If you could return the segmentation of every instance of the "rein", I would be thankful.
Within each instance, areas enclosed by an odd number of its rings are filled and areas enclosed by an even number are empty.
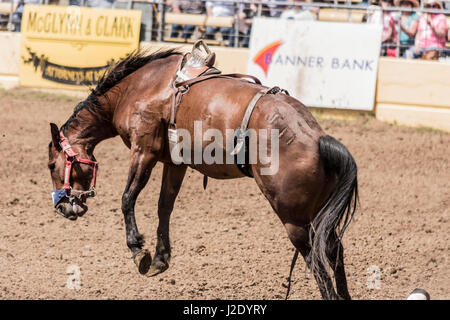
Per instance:
[[[95,197],[96,193],[95,187],[96,183],[96,176],[98,169],[98,162],[88,159],[79,157],[77,153],[73,150],[67,138],[61,131],[60,134],[60,138],[61,138],[59,143],[64,153],[66,159],[65,166],[64,181],[64,185],[62,189],[52,191],[52,197],[55,208],[59,202],[65,197],[68,197],[72,201],[75,197],[79,199],[83,198]],[[71,188],[70,182],[72,170],[73,163],[79,163],[91,165],[93,168],[93,174],[92,179],[89,190],[85,191],[81,190],[75,190]]]

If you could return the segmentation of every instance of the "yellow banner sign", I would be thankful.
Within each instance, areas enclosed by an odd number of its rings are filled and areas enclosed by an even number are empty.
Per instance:
[[[23,15],[21,28],[22,38],[20,73],[20,84],[26,86],[56,88],[67,88],[78,89],[84,86],[95,85],[100,77],[111,64],[125,57],[139,46],[139,35],[141,20],[141,11],[125,10],[97,9],[71,6],[33,5],[26,5]]]

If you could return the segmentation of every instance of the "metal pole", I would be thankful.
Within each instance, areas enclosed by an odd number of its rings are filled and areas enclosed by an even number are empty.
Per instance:
[[[257,17],[261,17],[262,9],[262,3],[259,3],[258,6],[257,13]]]
[[[160,13],[160,19],[158,25],[159,41],[164,41],[165,20],[166,2],[166,0],[162,0],[158,5],[158,10]]]
[[[13,31],[13,27],[14,27],[12,22],[14,11],[14,0],[11,0],[10,13],[8,23],[8,31],[12,32]]]
[[[132,9],[133,4],[133,0],[128,0],[127,6],[127,10],[128,10]]]
[[[348,22],[352,22],[352,18],[351,14],[352,14],[351,10],[348,10]],[[351,0],[347,0],[346,3],[347,5],[351,5]]]
[[[239,15],[239,8],[237,3],[235,1],[236,8],[236,12],[237,12],[236,16],[236,20],[234,26],[234,38],[233,45],[234,47],[238,47],[239,45],[239,26],[240,22]]]
[[[396,44],[396,57],[399,58],[400,54],[400,37],[401,29],[400,25],[401,21],[401,15],[402,13],[400,11],[400,16],[398,17],[398,21],[395,21],[395,26],[394,24],[395,31],[397,35]],[[398,33],[397,30],[397,25],[398,27]]]

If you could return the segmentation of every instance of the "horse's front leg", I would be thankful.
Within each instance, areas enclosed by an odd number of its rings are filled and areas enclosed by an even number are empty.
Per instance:
[[[148,181],[153,167],[155,166],[157,159],[155,155],[151,153],[144,154],[140,153],[134,153],[132,156],[128,179],[126,187],[122,197],[122,212],[123,212],[126,229],[126,239],[127,245],[133,254],[134,260],[141,274],[146,274],[150,268],[151,260],[151,255],[148,251],[142,249],[144,242],[143,236],[139,232],[136,223],[134,210],[137,197]]]
[[[168,265],[170,258],[171,252],[169,236],[169,224],[170,216],[173,210],[174,203],[181,187],[187,167],[183,165],[178,166],[165,163],[163,172],[162,183],[158,205],[158,209],[159,223],[157,231],[157,240],[155,256],[149,271],[147,275],[152,276],[156,275],[166,270],[170,266]]]

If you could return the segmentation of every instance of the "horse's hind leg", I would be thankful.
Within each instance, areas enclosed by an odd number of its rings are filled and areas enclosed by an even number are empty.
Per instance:
[[[348,290],[346,277],[343,257],[344,249],[340,240],[337,239],[337,235],[335,233],[334,236],[331,240],[330,245],[331,249],[328,257],[332,267],[334,271],[336,285],[337,293],[341,299],[351,300],[351,298]]]
[[[147,275],[152,276],[156,275],[164,271],[169,267],[168,263],[169,263],[171,252],[169,234],[169,226],[170,216],[173,210],[174,203],[181,187],[187,167],[183,165],[178,166],[169,164],[164,164],[162,183],[158,205],[158,210],[159,224],[157,230],[157,237],[156,252],[149,271]]]
[[[312,266],[309,260],[309,256],[311,249],[309,238],[309,226],[299,226],[287,223],[285,225],[289,238],[295,247],[302,255],[309,269]],[[325,267],[322,263],[319,263],[314,270],[312,270],[314,276],[318,285],[321,294],[323,299],[338,299],[334,289],[332,281]]]

